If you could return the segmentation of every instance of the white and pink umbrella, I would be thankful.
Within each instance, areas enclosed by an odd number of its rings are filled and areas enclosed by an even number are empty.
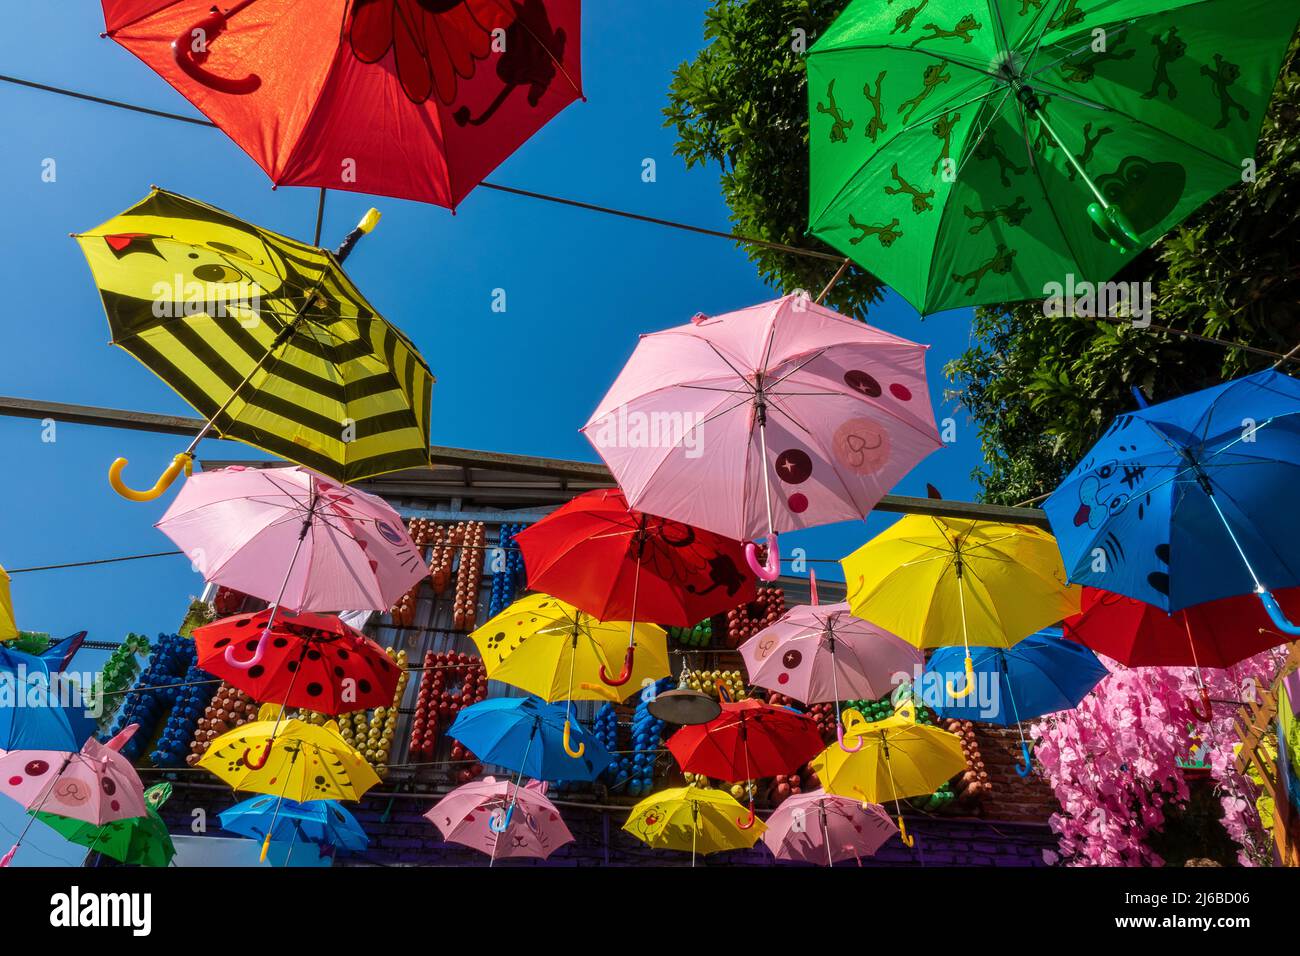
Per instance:
[[[147,815],[143,785],[134,766],[118,752],[139,728],[132,723],[104,745],[91,738],[76,752],[29,750],[8,751],[0,759],[0,794],[14,800],[26,811],[49,813],[102,826],[114,821]],[[33,815],[11,849],[0,861],[0,867],[8,866],[32,822]]]
[[[784,531],[862,517],[920,460],[941,446],[925,378],[925,346],[844,317],[801,296],[793,295],[721,316],[697,315],[690,324],[642,336],[637,348],[583,430],[608,465],[632,508],[750,542],[745,553],[753,571],[771,581],[780,573],[776,534]],[[758,565],[753,542],[765,537],[769,548],[765,565]]]
[[[546,796],[546,782],[533,780],[520,787],[509,781],[488,776],[461,786],[450,792],[424,816],[441,831],[445,840],[461,844],[489,855],[493,864],[497,859],[520,858],[547,858],[557,848],[572,841],[573,837],[553,803]]]
[[[851,798],[827,794],[821,789],[799,794],[793,794],[780,804],[768,819],[762,839],[777,858],[831,866],[836,862],[854,858],[861,866],[861,858],[874,855],[887,840],[899,832],[886,810],[876,804],[863,803]]]
[[[304,467],[252,468],[236,466],[197,475],[188,480],[156,526],[181,548],[206,580],[296,611],[387,610],[429,572],[422,556],[409,536],[399,515],[383,499],[337,483]],[[256,651],[248,660],[238,660],[232,646],[227,648],[227,662],[246,669],[261,661],[273,614]]]
[[[839,701],[846,699],[877,699],[891,693],[902,679],[912,679],[925,661],[921,650],[872,623],[853,616],[847,603],[795,606],[739,647],[751,683],[806,703],[832,701],[836,702],[837,738],[844,747],[843,726],[839,719]],[[853,752],[862,746],[860,739],[855,748],[844,748]]]

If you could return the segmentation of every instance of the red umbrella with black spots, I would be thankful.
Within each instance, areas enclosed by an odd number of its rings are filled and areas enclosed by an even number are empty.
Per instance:
[[[272,616],[270,609],[223,619],[194,630],[199,666],[258,700],[333,715],[391,705],[401,671],[380,646],[334,616],[309,613],[294,613],[282,608],[275,613],[262,661],[247,670],[227,664],[225,648],[232,646],[250,652],[255,649]]]

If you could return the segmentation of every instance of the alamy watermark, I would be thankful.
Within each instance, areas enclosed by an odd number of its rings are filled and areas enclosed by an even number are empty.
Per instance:
[[[1151,282],[1102,282],[1076,281],[1074,274],[1067,274],[1064,283],[1054,281],[1046,283],[1043,288],[1043,314],[1050,318],[1068,317],[1128,319],[1133,328],[1147,328],[1151,325],[1153,290]]]
[[[705,415],[701,412],[661,411],[630,411],[623,405],[617,411],[604,419],[589,435],[596,448],[682,448],[686,458],[697,459],[703,454],[704,428]]]

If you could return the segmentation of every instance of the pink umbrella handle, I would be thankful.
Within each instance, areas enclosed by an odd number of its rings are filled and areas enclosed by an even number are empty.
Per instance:
[[[754,805],[752,799],[748,805],[748,814],[747,818],[737,818],[736,824],[740,830],[748,830],[754,827],[756,820]]]
[[[629,645],[625,653],[622,670],[618,676],[611,678],[604,664],[600,665],[599,676],[604,684],[615,687],[624,685],[631,679],[635,653],[635,645]]]
[[[241,78],[223,77],[210,72],[200,65],[199,60],[206,60],[212,44],[226,29],[229,16],[248,4],[248,0],[225,13],[215,8],[209,16],[197,22],[180,34],[171,44],[175,64],[190,78],[203,85],[219,92],[236,95],[248,94],[258,89],[262,83],[260,77],[251,73]],[[203,50],[197,54],[193,47],[193,39],[197,33],[203,37]]]
[[[246,661],[240,661],[236,658],[234,644],[227,645],[224,652],[224,659],[227,665],[238,670],[248,670],[260,663],[264,657],[268,641],[268,632],[264,631],[259,640],[253,656]]]
[[[844,726],[842,722],[837,722],[836,730],[837,742],[842,750],[847,753],[856,753],[860,751],[864,745],[861,735],[855,735],[856,746],[852,747],[848,747],[845,743],[845,737]]]
[[[0,860],[0,868],[8,868],[18,849],[18,845],[16,842],[10,849]]]
[[[752,542],[746,542],[744,548],[745,559],[750,569],[759,579],[766,581],[774,581],[778,579],[780,571],[779,552],[776,533],[770,533],[765,540],[767,551],[767,559],[765,564],[760,564],[757,560],[757,546]]]
[[[248,769],[255,771],[262,769],[268,761],[273,742],[269,737],[257,762],[255,764],[250,758],[250,749],[246,748],[243,753],[241,760]]]

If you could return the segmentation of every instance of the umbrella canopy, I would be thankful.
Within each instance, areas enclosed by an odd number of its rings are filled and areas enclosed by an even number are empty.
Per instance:
[[[599,489],[583,493],[514,537],[525,561],[529,589],[553,595],[602,620],[645,620],[664,625],[688,626],[756,598],[755,584],[747,569],[739,542],[678,522],[629,509],[621,490]]]
[[[573,841],[573,837],[555,806],[546,796],[546,783],[534,780],[520,788],[490,776],[463,785],[450,792],[424,815],[438,828],[444,839],[486,853],[492,860],[524,858],[547,859],[557,848]],[[508,812],[512,801],[515,808],[513,813]]]
[[[884,721],[868,722],[854,711],[846,711],[846,737],[852,736],[861,742],[853,751],[838,743],[833,744],[811,762],[811,766],[827,793],[874,802],[891,799],[897,808],[902,798],[930,794],[967,767],[960,738],[949,732],[916,721],[914,705],[909,701]],[[900,837],[906,846],[913,845],[900,813],[898,819]]]
[[[807,56],[811,179],[809,230],[883,279],[922,313],[978,304],[1041,298],[1072,280],[1101,282],[1216,193],[1241,181],[1243,158],[1253,156],[1260,127],[1298,17],[1292,0],[1164,0],[1051,0],[925,0],[893,7],[874,0],[855,0],[817,41]]]
[[[31,655],[0,644],[0,684],[9,683],[13,692],[0,698],[0,751],[76,751],[98,731],[97,715],[89,713],[91,702],[81,690],[63,673],[87,635],[82,632],[52,645],[39,655]]]
[[[796,606],[739,647],[752,685],[761,686],[806,703],[847,699],[878,699],[892,692],[900,674],[910,678],[924,661],[920,650],[879,626],[852,615],[847,602],[833,604]]]
[[[684,771],[731,782],[739,782],[793,772],[821,751],[824,745],[814,720],[789,709],[753,700],[723,702],[720,716],[705,724],[684,726],[667,739],[667,746]]]
[[[564,708],[548,705],[533,698],[491,698],[461,709],[447,732],[481,760],[541,780],[595,780],[613,758],[600,743],[580,726],[569,723]],[[581,753],[576,758],[567,752],[564,743],[567,723],[571,749]]]
[[[103,0],[106,34],[139,57],[242,147],[275,183],[378,193],[454,207],[485,176],[563,108],[581,96],[580,0],[322,0],[308,4],[283,0],[239,0],[216,12],[207,0]],[[196,50],[194,36],[205,38]]]
[[[603,621],[547,594],[530,594],[518,600],[470,634],[482,656],[489,677],[522,689],[547,701],[568,700],[620,700],[669,673],[665,631],[653,625]],[[619,661],[625,661],[630,629],[637,649],[631,668],[615,679]]]
[[[793,295],[721,316],[697,315],[690,324],[643,336],[630,359],[583,429],[614,475],[632,507],[739,539],[756,540],[779,532],[864,516],[916,463],[940,446],[924,370],[925,347],[844,317],[801,296]],[[759,568],[748,548],[750,567],[772,580],[778,573],[775,539],[770,540],[766,564]]]
[[[199,667],[250,695],[256,702],[270,701],[327,714],[336,714],[391,706],[401,672],[379,645],[333,616],[280,611],[270,624],[271,611],[265,610],[226,618],[196,629],[192,634],[197,646]],[[226,649],[233,647],[245,655],[255,654],[264,634],[270,635],[261,663],[248,668],[232,666],[226,662]]]
[[[237,790],[266,794],[301,803],[318,800],[358,800],[380,780],[365,758],[345,741],[333,720],[320,727],[297,719],[285,719],[279,705],[264,705],[257,720],[233,729],[211,741],[198,763]]]
[[[284,606],[298,610],[387,609],[429,573],[422,556],[407,533],[399,515],[379,497],[345,487],[301,467],[260,469],[237,466],[199,475],[189,481],[156,526],[184,550],[205,579],[272,602],[277,610],[267,617],[262,634],[276,622]],[[263,636],[249,659],[238,662],[229,648],[224,655],[229,665],[247,667],[261,663],[267,642]]]
[[[721,790],[689,786],[668,789],[649,795],[633,807],[622,829],[651,847],[691,852],[693,861],[696,854],[704,855],[727,850],[752,847],[768,828],[762,821],[752,821],[746,829],[746,809],[729,794]]]
[[[1272,629],[1272,622],[1262,606],[1253,596],[1244,595],[1198,604],[1170,614],[1151,604],[1095,588],[1084,587],[1080,613],[1063,621],[1064,636],[1127,666],[1185,666],[1225,668],[1292,639]],[[1274,595],[1285,613],[1293,619],[1300,618],[1300,589],[1286,589]]]
[[[976,693],[958,700],[943,692],[945,682],[960,675],[963,669],[962,651],[956,647],[942,648],[934,652],[926,666],[926,674],[937,676],[938,698],[932,706],[938,716],[1007,726],[1059,711],[1073,709],[1109,671],[1087,647],[1064,639],[1058,629],[1047,629],[1025,638],[1009,648],[991,647],[971,648],[976,678]],[[927,684],[925,691],[928,704],[931,687]]]
[[[113,340],[154,372],[210,422],[154,490],[133,493],[143,501],[159,495],[182,468],[189,470],[195,445],[210,430],[220,437],[235,439],[346,482],[428,463],[428,422],[433,377],[413,344],[371,307],[344,272],[334,254],[250,224],[195,200],[154,188],[146,198],[100,226],[76,236],[99,288]],[[118,487],[124,461],[111,472]]]
[[[171,796],[172,783],[164,782],[152,786],[144,791],[145,815],[112,821],[99,825],[49,812],[37,812],[34,816],[70,842],[88,848],[88,853],[97,853],[128,865],[147,867],[166,867],[175,855],[176,851],[166,824],[159,815],[158,808]]]
[[[18,636],[10,591],[10,577],[1,566],[0,569],[0,641],[9,640]]]
[[[828,866],[841,861],[871,856],[899,830],[882,806],[846,797],[833,795],[818,789],[789,796],[776,809],[768,819],[763,839],[776,858]]]
[[[369,838],[354,817],[336,800],[316,800],[305,803],[289,800],[278,802],[276,797],[264,794],[247,799],[220,813],[219,818],[223,829],[251,838],[265,840],[269,833],[273,841],[305,842],[357,852],[364,851],[369,845]]]
[[[1171,612],[1208,601],[1258,591],[1269,601],[1268,588],[1300,586],[1300,512],[1281,505],[1293,496],[1300,473],[1300,380],[1268,370],[1119,416],[1043,505],[1058,539],[1070,580],[1128,596]]]
[[[889,630],[918,648],[954,645],[1011,646],[1023,637],[1078,611],[1079,589],[1068,586],[1055,540],[1049,533],[1030,526],[909,514],[841,561],[848,584],[848,602],[854,614]]]

